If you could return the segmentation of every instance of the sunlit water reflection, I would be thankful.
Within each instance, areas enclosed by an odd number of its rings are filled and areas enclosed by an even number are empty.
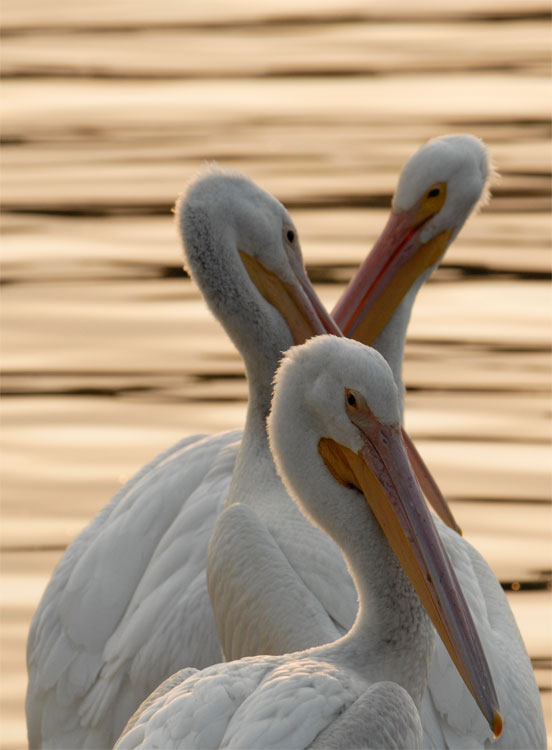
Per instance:
[[[175,197],[206,158],[244,170],[288,205],[299,228],[308,269],[324,302],[330,307],[382,227],[400,166],[421,142],[438,133],[468,130],[488,140],[502,175],[490,206],[469,224],[418,301],[409,334],[405,366],[408,426],[453,506],[466,535],[481,550],[507,589],[543,689],[550,691],[550,451],[550,359],[548,99],[546,5],[527,11],[521,3],[448,3],[436,20],[430,6],[395,5],[392,18],[321,2],[266,3],[263,13],[251,2],[175,8],[170,2],[134,5],[131,19],[124,3],[102,3],[90,18],[87,4],[60,2],[48,8],[29,0],[3,12],[7,33],[3,48],[4,110],[2,351],[4,371],[2,450],[3,480],[2,747],[24,746],[25,637],[29,622],[50,573],[68,543],[125,480],[156,453],[188,433],[217,431],[243,425],[247,391],[240,359],[181,269],[181,252],[169,211]],[[550,726],[549,693],[543,693]]]

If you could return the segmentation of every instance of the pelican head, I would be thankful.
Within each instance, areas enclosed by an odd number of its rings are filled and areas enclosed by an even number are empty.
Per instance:
[[[390,367],[378,353],[356,342],[331,336],[320,336],[287,353],[276,376],[272,411],[269,421],[269,437],[278,470],[288,490],[305,514],[334,538],[351,564],[351,554],[363,546],[359,536],[365,528],[369,531],[375,518],[433,622],[465,682],[497,737],[501,730],[498,702],[487,662],[468,607],[409,464],[402,438],[397,390]],[[357,584],[362,576],[374,575],[374,570],[357,571],[352,564],[352,571]]]
[[[240,173],[212,166],[203,170],[176,204],[176,213],[184,245],[187,267],[201,289],[211,309],[223,324],[249,364],[270,350],[270,361],[292,343],[299,343],[316,334],[337,329],[317,298],[305,272],[297,230],[289,214],[281,203]]]
[[[315,339],[305,346],[292,347],[286,354],[276,375],[271,418],[271,433],[278,437],[286,432],[285,420],[298,408],[297,417],[287,424],[301,423],[301,436],[295,431],[289,434],[284,445],[275,446],[275,457],[289,454],[293,466],[292,456],[299,450],[304,458],[313,455],[311,444],[304,452],[299,449],[306,435],[317,443],[321,436],[331,436],[356,452],[362,448],[362,437],[358,429],[350,420],[343,385],[345,372],[347,384],[346,390],[363,394],[363,398],[370,403],[375,418],[385,425],[400,425],[397,389],[389,366],[382,356],[358,342],[332,336]]]
[[[486,147],[482,141],[470,135],[451,135],[430,140],[408,160],[402,171],[392,205],[392,213],[382,234],[335,308],[333,316],[345,334],[368,344],[373,344],[405,296],[410,293],[415,294],[425,280],[439,263],[447,248],[457,235],[472,210],[488,198],[488,182],[493,173]]]
[[[427,242],[443,231],[452,232],[450,239],[452,241],[474,207],[488,200],[489,195],[487,183],[491,173],[487,148],[481,140],[471,135],[459,134],[432,139],[414,154],[403,168],[392,204],[393,213],[397,215],[412,212],[413,224],[421,229],[420,242]]]

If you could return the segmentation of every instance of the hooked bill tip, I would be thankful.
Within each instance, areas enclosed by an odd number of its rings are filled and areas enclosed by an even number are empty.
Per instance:
[[[503,722],[501,714],[499,712],[495,712],[493,718],[493,724],[492,728],[495,740],[501,735],[503,727]]]

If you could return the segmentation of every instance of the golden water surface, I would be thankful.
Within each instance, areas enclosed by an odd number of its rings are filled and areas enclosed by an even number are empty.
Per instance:
[[[551,609],[549,588],[551,561],[550,466],[550,300],[548,3],[499,0],[397,3],[278,0],[197,3],[60,0],[8,0],[3,4],[2,335],[2,623],[1,741],[3,749],[24,747],[25,641],[30,620],[53,568],[72,538],[143,463],[183,436],[243,425],[247,392],[240,358],[181,269],[182,257],[170,210],[175,198],[206,159],[244,171],[287,204],[299,228],[307,267],[323,300],[330,308],[383,226],[401,164],[429,136],[468,131],[487,141],[502,177],[494,181],[492,203],[471,220],[416,303],[406,353],[407,425],[449,499],[467,538],[484,554],[506,589],[534,664],[550,728]]]

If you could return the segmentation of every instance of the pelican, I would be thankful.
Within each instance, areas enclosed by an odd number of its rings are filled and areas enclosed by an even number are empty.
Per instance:
[[[405,164],[393,202],[393,210],[385,229],[333,311],[334,318],[345,334],[375,347],[390,365],[399,390],[401,418],[403,413],[402,361],[407,327],[417,291],[439,263],[446,248],[453,240],[473,207],[488,198],[486,183],[492,171],[486,149],[481,141],[465,134],[432,139]],[[462,537],[452,532],[436,519],[436,525],[470,607],[489,662],[505,718],[504,730],[496,748],[546,748],[546,734],[541,701],[531,662],[506,598],[498,580],[482,556]],[[459,678],[443,643],[438,637],[421,712],[426,748],[479,748],[485,746],[485,726],[465,686]]]
[[[204,667],[221,660],[221,652],[206,585],[205,562],[208,540],[228,489],[235,462],[259,466],[266,442],[265,421],[270,405],[271,382],[282,352],[312,335],[337,330],[315,295],[304,270],[298,236],[289,214],[278,201],[241,175],[211,168],[192,184],[178,208],[188,265],[216,316],[220,318],[242,354],[246,364],[250,393],[246,426],[238,456],[238,431],[205,439],[202,435],[184,440],[146,466],[112,500],[70,546],[55,571],[31,624],[27,654],[29,677],[26,707],[30,747],[110,747],[137,706],[158,684],[182,666]],[[268,485],[282,486],[271,461],[265,477]],[[354,604],[354,587],[344,572],[345,581]]]
[[[332,536],[344,553],[361,601],[357,617],[348,635],[331,644],[281,656],[259,656],[214,666],[202,671],[184,670],[159,687],[132,718],[115,747],[124,750],[141,747],[184,748],[318,748],[421,748],[423,737],[419,711],[433,647],[434,634],[429,615],[444,638],[490,726],[490,736],[500,734],[502,721],[491,679],[466,603],[462,598],[403,448],[397,390],[389,366],[378,353],[351,340],[324,335],[289,351],[278,371],[269,425],[270,443],[278,469],[290,494],[310,520]]]

